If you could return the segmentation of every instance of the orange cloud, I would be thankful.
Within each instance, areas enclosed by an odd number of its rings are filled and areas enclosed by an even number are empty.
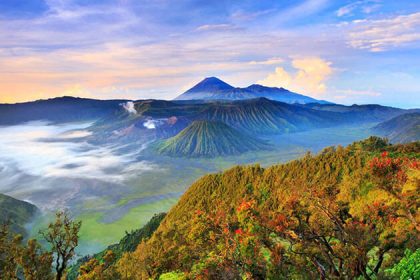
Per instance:
[[[275,72],[270,74],[264,79],[257,82],[267,86],[282,87],[298,92],[315,96],[319,96],[326,92],[326,82],[333,72],[333,68],[330,67],[331,63],[320,58],[316,57],[312,57],[308,58],[301,58],[292,60],[292,65],[296,70],[296,72],[290,73],[286,71],[283,67],[276,67]]]

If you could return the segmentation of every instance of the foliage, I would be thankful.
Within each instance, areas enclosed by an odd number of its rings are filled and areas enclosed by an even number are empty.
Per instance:
[[[406,250],[403,258],[388,271],[392,275],[398,275],[401,280],[406,279],[420,279],[420,249],[418,249],[414,252],[409,251],[411,250]]]
[[[12,237],[9,231],[9,226],[5,224],[0,227],[0,275],[2,275],[2,279],[19,279],[21,275],[25,277],[26,280],[34,280],[43,279],[48,280],[53,278],[51,271],[51,266],[53,258],[51,252],[46,252],[42,250],[40,244],[34,239],[28,240],[27,245],[22,244],[22,235],[16,235]]]
[[[114,263],[115,259],[115,254],[111,251],[107,251],[103,257],[103,262],[100,263],[97,259],[93,258],[91,259],[80,267],[80,274],[78,279],[83,280],[107,280],[118,279],[119,275],[112,264]]]
[[[116,264],[117,270],[127,279],[141,279],[156,278],[165,273],[180,271],[189,279],[303,279],[326,278],[352,279],[357,278],[373,279],[382,276],[385,270],[403,257],[405,248],[415,249],[419,246],[418,231],[419,184],[420,172],[417,159],[418,145],[408,146],[409,153],[405,153],[405,146],[391,146],[386,140],[371,138],[346,147],[326,148],[319,155],[314,157],[308,154],[302,159],[264,169],[259,166],[236,167],[220,174],[209,174],[193,184],[167,216],[158,229],[148,241],[142,242],[134,252],[125,254]]]
[[[81,225],[80,221],[77,222],[72,220],[69,216],[67,212],[60,211],[56,213],[56,218],[55,222],[49,224],[48,229],[40,232],[44,238],[49,244],[54,255],[55,259],[55,263],[56,279],[61,280],[65,273],[67,268],[68,263],[73,257],[75,253],[75,249],[78,244],[78,235]]]

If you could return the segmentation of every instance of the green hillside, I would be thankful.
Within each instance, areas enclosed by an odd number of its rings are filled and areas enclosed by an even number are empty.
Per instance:
[[[9,223],[12,232],[21,234],[25,235],[26,231],[24,227],[26,223],[29,223],[38,211],[38,209],[36,206],[24,201],[18,200],[9,196],[0,193],[0,224]]]
[[[373,131],[380,135],[385,136],[393,143],[406,143],[420,140],[420,113],[410,113],[408,114],[401,115],[379,124],[373,128]]]
[[[359,278],[372,279],[386,279],[386,269],[399,262],[407,249],[415,250],[420,244],[418,236],[420,216],[417,210],[420,172],[418,161],[420,155],[419,144],[391,145],[379,138],[374,137],[345,147],[329,147],[316,156],[307,155],[301,159],[267,168],[256,165],[235,167],[223,173],[206,175],[193,184],[167,215],[157,230],[148,241],[140,243],[135,252],[125,254],[112,268],[122,275],[131,275],[129,279],[154,279],[166,274],[184,276],[188,279],[306,279],[326,278],[349,279]]]
[[[110,250],[115,254],[115,259],[119,259],[124,253],[129,252],[133,252],[137,248],[138,244],[145,240],[149,239],[156,230],[164,218],[167,213],[161,213],[153,216],[150,221],[141,228],[130,232],[126,232],[126,235],[116,244],[110,245],[104,250],[92,256],[89,256],[79,259],[75,264],[70,267],[70,270],[67,276],[68,280],[77,279],[78,271],[81,266],[86,263],[93,258],[102,261],[107,252]]]
[[[190,125],[175,136],[159,143],[157,149],[159,153],[166,154],[172,156],[199,157],[214,157],[219,156],[240,154],[249,151],[259,150],[268,148],[268,145],[264,141],[256,139],[239,132],[236,130],[221,122],[215,121],[193,121]]]

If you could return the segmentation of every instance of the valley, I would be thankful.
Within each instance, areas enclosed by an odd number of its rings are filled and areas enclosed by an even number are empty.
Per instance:
[[[106,250],[113,247],[119,258],[124,258],[124,252],[128,251],[134,254],[138,238],[155,239],[153,232],[162,230],[160,224],[173,217],[173,213],[203,178],[239,168],[251,168],[257,164],[261,169],[322,155],[325,147],[344,147],[362,139],[376,150],[375,141],[385,148],[387,139],[367,138],[373,135],[390,136],[393,143],[415,141],[419,139],[419,109],[408,110],[378,105],[356,105],[348,106],[326,102],[316,103],[287,103],[267,98],[271,94],[298,98],[303,96],[253,84],[252,89],[266,96],[254,98],[248,95],[238,95],[233,99],[214,99],[215,90],[206,100],[98,100],[64,97],[0,107],[0,114],[8,117],[0,120],[0,194],[5,195],[4,205],[20,205],[20,215],[12,211],[7,216],[14,218],[11,230],[15,233],[22,233],[27,238],[43,239],[40,233],[55,219],[57,210],[66,210],[72,218],[81,222],[76,253],[77,264],[70,269],[70,279],[75,279],[87,256],[95,253],[98,260],[105,258]],[[221,80],[205,79],[204,86],[210,89],[220,87]],[[414,144],[401,151],[408,155],[418,147]],[[229,96],[238,90],[222,84]],[[201,82],[199,94],[207,94]],[[159,213],[169,213],[164,220]]]
[[[369,123],[362,126],[344,126],[266,137],[271,146],[270,150],[252,151],[237,155],[212,158],[186,158],[161,155],[144,143],[127,145],[123,142],[110,145],[88,144],[83,139],[90,136],[88,130],[92,123],[67,124],[57,125],[45,123],[34,123],[0,128],[3,152],[0,158],[1,170],[0,192],[22,200],[30,201],[42,210],[43,216],[39,217],[31,232],[33,236],[37,236],[38,230],[46,224],[55,210],[61,207],[68,208],[75,217],[83,221],[79,250],[80,255],[96,252],[117,241],[128,231],[138,228],[145,223],[156,213],[167,211],[175,204],[184,192],[195,180],[208,173],[221,171],[238,164],[249,164],[258,163],[265,166],[298,158],[308,151],[316,152],[327,146],[340,144],[345,145],[354,141],[365,138],[370,134],[369,130],[374,124]],[[12,140],[8,135],[15,131],[22,131]],[[31,147],[22,151],[22,147]],[[64,153],[69,155],[60,157]]]

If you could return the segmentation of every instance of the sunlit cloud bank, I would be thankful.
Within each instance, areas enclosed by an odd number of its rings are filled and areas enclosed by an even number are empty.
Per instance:
[[[326,89],[326,81],[333,72],[331,65],[331,63],[320,58],[312,57],[314,58],[301,58],[292,60],[292,65],[294,69],[294,72],[290,73],[286,71],[283,67],[277,67],[274,73],[269,74],[265,79],[258,81],[258,83],[269,86],[286,88],[296,92],[307,94],[318,97],[325,93]]]
[[[364,0],[356,1],[307,0],[293,1],[220,1],[209,3],[181,0],[175,4],[165,1],[90,1],[84,2],[72,0],[58,1],[27,0],[42,3],[38,9],[20,14],[11,3],[0,9],[0,102],[15,102],[66,95],[105,99],[112,98],[138,99],[145,98],[172,99],[193,83],[207,76],[217,76],[239,86],[244,86],[260,81],[273,85],[287,85],[290,89],[311,95],[334,99],[336,89],[344,91],[378,91],[391,104],[395,93],[407,97],[420,90],[419,47],[419,7],[409,0],[397,1]],[[397,71],[416,77],[409,85],[410,91],[403,83],[396,80],[390,88],[383,89],[378,85],[390,79]],[[308,60],[299,65],[298,60],[317,58],[325,62],[327,66],[308,72]],[[351,82],[360,71],[364,71],[365,81],[358,80],[356,89]],[[381,103],[376,96],[368,95],[366,101],[373,103]],[[341,102],[350,103],[360,100],[348,95]],[[369,81],[378,77],[378,71],[381,78],[374,85]]]

